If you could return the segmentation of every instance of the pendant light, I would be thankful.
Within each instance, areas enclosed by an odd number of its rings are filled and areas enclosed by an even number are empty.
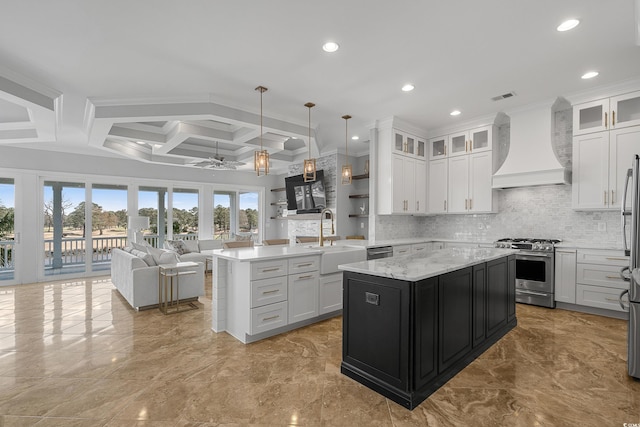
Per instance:
[[[342,166],[342,177],[341,182],[344,186],[352,183],[352,177],[353,173],[352,166],[349,162],[348,149],[348,120],[353,117],[349,115],[345,115],[341,117],[345,120],[345,146],[346,160],[346,164]]]
[[[254,154],[254,168],[258,176],[260,176],[262,171],[264,175],[268,175],[269,171],[269,154],[267,150],[263,149],[263,106],[262,101],[263,95],[261,95],[269,89],[263,86],[258,86],[255,90],[260,91],[260,151],[256,151]]]
[[[316,181],[316,159],[311,157],[311,108],[316,104],[309,102],[304,105],[309,108],[309,158],[304,160],[303,169],[303,178],[304,182]]]

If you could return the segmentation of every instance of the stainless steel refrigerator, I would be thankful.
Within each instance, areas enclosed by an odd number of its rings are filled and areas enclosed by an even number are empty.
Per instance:
[[[636,154],[633,159],[632,168],[628,170],[621,203],[622,225],[622,230],[625,254],[630,257],[630,265],[621,271],[621,276],[629,282],[629,289],[622,292],[620,296],[620,305],[626,309],[623,300],[624,295],[628,293],[629,301],[628,305],[629,313],[628,338],[628,375],[640,379],[640,182],[640,157]]]

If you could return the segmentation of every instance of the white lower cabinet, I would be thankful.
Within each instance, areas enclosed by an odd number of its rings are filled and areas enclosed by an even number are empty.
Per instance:
[[[574,304],[576,303],[576,250],[561,250],[559,249],[555,251],[555,300],[558,302],[562,302]]]
[[[306,272],[289,275],[288,280],[288,317],[289,323],[294,323],[300,321],[309,319],[318,316],[318,296],[319,274],[318,270],[310,272]]]
[[[287,325],[288,321],[287,306],[287,302],[283,300],[283,302],[271,304],[256,308],[251,309],[251,320],[250,335],[254,335],[274,329]]]
[[[576,304],[618,311],[624,311],[619,302],[620,293],[628,287],[628,283],[620,277],[620,268],[629,265],[629,258],[622,255],[621,251],[599,250],[584,250],[578,249],[576,253],[577,260],[576,267]]]
[[[319,315],[321,315],[343,309],[343,273],[332,273],[334,274],[322,275],[319,279]]]

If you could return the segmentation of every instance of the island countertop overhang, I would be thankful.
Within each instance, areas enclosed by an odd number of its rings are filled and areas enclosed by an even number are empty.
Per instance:
[[[340,265],[339,269],[352,272],[413,282],[437,276],[481,263],[490,261],[517,253],[519,250],[511,249],[489,248],[448,248],[440,250],[430,251],[404,256],[378,259]]]

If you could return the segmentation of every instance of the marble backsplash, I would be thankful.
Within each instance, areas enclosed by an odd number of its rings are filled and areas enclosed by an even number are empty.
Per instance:
[[[450,215],[441,215],[420,217],[402,216],[377,216],[376,221],[376,238],[380,240],[397,238],[430,237],[447,239],[492,241],[504,237],[527,237],[556,238],[578,244],[597,244],[604,247],[622,247],[620,216],[619,211],[597,211],[593,212],[575,211],[571,209],[572,194],[570,185],[515,188],[497,191],[498,214]],[[598,229],[604,226],[604,232]]]

